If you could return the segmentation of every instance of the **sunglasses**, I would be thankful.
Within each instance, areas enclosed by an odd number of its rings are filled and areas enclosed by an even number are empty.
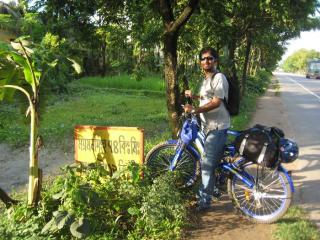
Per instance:
[[[212,61],[216,59],[213,57],[204,57],[199,59],[202,61],[206,61],[204,60]]]

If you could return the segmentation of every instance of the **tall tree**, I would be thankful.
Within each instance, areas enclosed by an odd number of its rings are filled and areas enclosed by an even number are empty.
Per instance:
[[[179,88],[177,74],[177,44],[180,30],[187,22],[196,8],[198,4],[199,0],[189,0],[185,6],[179,11],[175,9],[176,5],[171,1],[167,0],[158,0],[157,2],[160,15],[161,15],[164,26],[162,40],[164,47],[163,49],[164,53],[164,73],[166,81],[167,87],[167,100],[168,116],[172,131],[172,133],[175,137],[180,128],[178,118],[180,114],[181,104],[179,100]],[[179,16],[175,16],[174,12],[180,12]]]
[[[151,34],[156,34],[161,36],[160,39],[162,47],[164,62],[164,75],[166,83],[166,93],[167,99],[168,119],[172,131],[172,135],[175,137],[180,127],[179,124],[179,117],[181,113],[181,108],[180,95],[177,70],[178,46],[178,39],[181,34],[181,30],[187,23],[197,7],[200,0],[178,0],[174,1],[166,0],[146,0],[144,1],[128,1],[130,16],[133,22],[133,30],[141,32],[140,36],[135,36],[139,39],[141,39],[143,45],[147,45],[143,42],[147,39],[151,39]],[[161,30],[155,20],[160,17],[163,25]],[[150,22],[154,25],[148,28],[147,28]],[[152,38],[155,40],[158,38],[154,37]],[[157,44],[158,42],[152,41]]]

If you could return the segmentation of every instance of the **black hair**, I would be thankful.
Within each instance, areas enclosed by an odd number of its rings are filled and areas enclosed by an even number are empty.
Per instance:
[[[210,47],[205,47],[203,48],[202,48],[199,54],[199,59],[201,60],[203,54],[205,53],[209,53],[213,56],[211,57],[214,57],[216,61],[217,59],[218,61],[219,57],[218,53],[214,48]]]

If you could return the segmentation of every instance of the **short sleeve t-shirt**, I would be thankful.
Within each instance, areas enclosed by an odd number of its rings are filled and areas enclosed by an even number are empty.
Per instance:
[[[225,97],[228,101],[228,82],[225,76],[221,73],[217,73],[213,78],[208,78],[203,80],[200,90],[200,107],[210,102],[213,97],[219,97],[222,101]],[[212,130],[220,129],[218,130],[226,129],[230,127],[230,116],[226,108],[224,103],[222,102],[219,107],[212,110],[208,112],[202,113],[200,115],[203,131],[206,133]]]

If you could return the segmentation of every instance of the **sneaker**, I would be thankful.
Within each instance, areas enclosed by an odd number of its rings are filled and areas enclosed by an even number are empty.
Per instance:
[[[196,211],[199,212],[204,212],[209,210],[213,207],[212,206],[211,204],[200,204],[196,207]]]
[[[218,201],[218,199],[219,201],[222,195],[222,194],[216,187],[213,192],[213,196],[212,194],[213,200],[214,200]]]

